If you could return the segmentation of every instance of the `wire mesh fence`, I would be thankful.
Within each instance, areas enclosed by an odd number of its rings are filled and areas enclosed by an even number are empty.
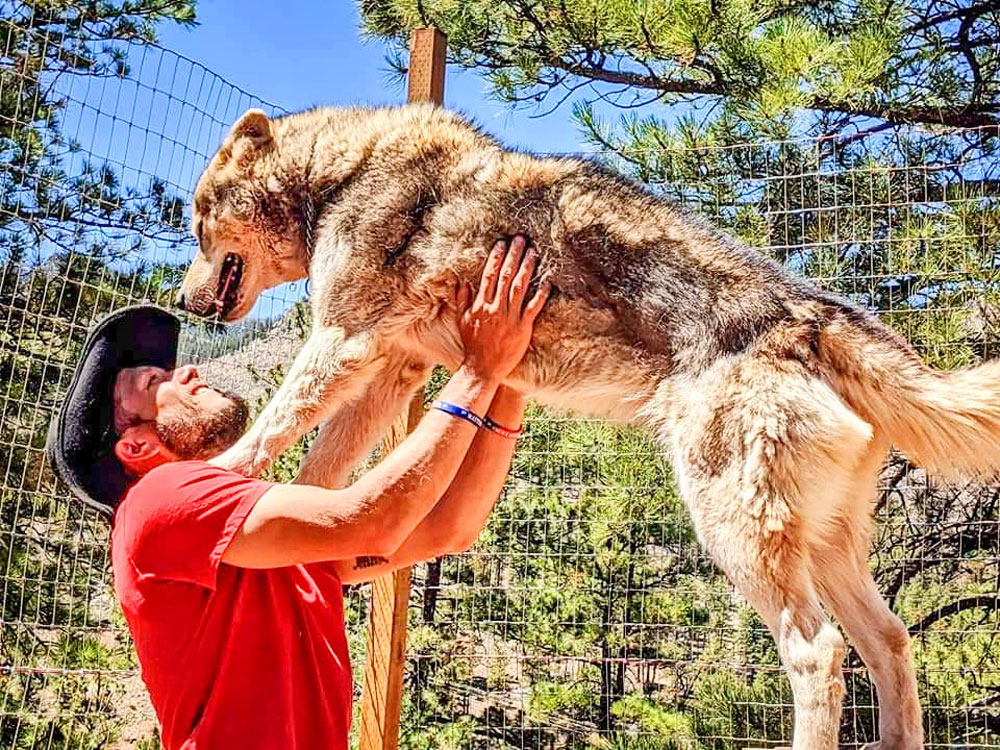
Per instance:
[[[187,233],[188,199],[199,173],[237,115],[252,105],[280,112],[181,56],[147,43],[86,42],[72,26],[29,28],[4,4],[0,85],[0,483],[0,747],[156,747],[154,722],[108,579],[106,522],[71,502],[44,464],[44,436],[89,325],[110,310],[141,299],[168,302],[195,245]],[[595,422],[533,410],[505,495],[473,551],[419,567],[414,580],[403,733],[404,747],[632,748],[777,746],[790,742],[790,694],[767,631],[699,549],[661,453],[645,435]],[[899,130],[854,137],[702,147],[667,144],[657,151],[586,154],[612,162],[817,281],[877,311],[940,367],[962,366],[995,355],[1000,239],[1000,131],[981,129],[940,134]],[[997,604],[1000,546],[996,485],[940,486],[895,458],[884,470],[871,563],[881,590],[912,631],[929,745],[1000,745],[1000,652]],[[279,380],[308,325],[301,285],[268,293],[248,320],[221,335],[190,325],[183,340],[185,358],[261,403]],[[842,743],[872,741],[877,723],[873,690],[858,656],[850,652]],[[353,659],[362,663],[364,591],[350,599]],[[281,460],[271,476],[291,475],[300,449]],[[71,54],[91,56],[87,65],[68,65]]]

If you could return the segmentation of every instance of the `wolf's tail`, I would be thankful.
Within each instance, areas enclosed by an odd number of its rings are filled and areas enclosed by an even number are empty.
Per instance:
[[[928,470],[945,474],[987,475],[1000,471],[1000,360],[953,371],[937,371],[924,364],[916,353],[898,336],[874,319],[856,320],[825,328],[821,349],[832,368],[838,389],[851,406],[914,462]]]

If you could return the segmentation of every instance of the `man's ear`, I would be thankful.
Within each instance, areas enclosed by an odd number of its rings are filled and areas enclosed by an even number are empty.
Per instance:
[[[252,145],[258,148],[268,145],[273,139],[271,124],[264,112],[259,109],[250,109],[243,114],[232,127],[229,138],[232,143],[244,138],[249,140]]]
[[[154,468],[165,463],[177,460],[176,456],[162,443],[152,426],[147,423],[131,427],[125,430],[119,438],[115,445],[115,456],[128,473],[134,476],[142,476]]]

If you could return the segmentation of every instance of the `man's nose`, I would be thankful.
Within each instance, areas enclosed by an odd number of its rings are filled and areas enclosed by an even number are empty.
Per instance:
[[[175,380],[180,384],[186,384],[198,378],[198,373],[195,367],[190,365],[180,367],[175,369]]]

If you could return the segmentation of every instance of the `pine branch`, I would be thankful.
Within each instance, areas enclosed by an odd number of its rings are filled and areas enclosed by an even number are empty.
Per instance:
[[[902,105],[892,102],[868,106],[817,96],[804,105],[804,109],[880,119],[892,124],[923,124],[959,128],[974,128],[1000,124],[1000,118],[990,106],[974,108],[970,105],[945,107],[923,106],[918,104]],[[616,71],[600,65],[591,65],[558,57],[545,60],[545,66],[597,82],[619,84],[666,94],[733,97],[746,94],[731,83],[726,84],[713,80],[702,81],[690,79],[671,80],[661,76],[625,71]],[[488,60],[478,59],[477,64],[494,72],[507,69],[511,63],[499,53]],[[541,82],[542,87],[551,91],[557,84]],[[537,96],[526,96],[524,100],[537,100]]]
[[[823,98],[815,98],[808,108],[831,112],[843,112],[858,116],[878,118],[894,124],[926,124],[939,125],[956,128],[974,128],[1000,124],[1000,117],[987,111],[976,111],[968,107],[939,108],[917,105],[902,107],[896,107],[891,104],[868,106],[856,106]]]
[[[909,635],[915,635],[924,631],[933,624],[938,621],[962,612],[974,609],[991,609],[996,612],[1000,607],[1000,595],[977,595],[955,600],[938,608],[923,618],[915,624],[908,628]]]
[[[692,20],[685,32],[691,49],[679,50],[674,42],[664,42],[647,13],[633,19],[625,29],[603,29],[601,14],[568,1],[548,3],[535,0],[499,0],[496,23],[471,24],[439,2],[424,0],[431,14],[457,42],[450,52],[453,61],[496,77],[508,101],[537,101],[573,84],[567,76],[590,82],[653,92],[652,102],[664,97],[716,97],[735,102],[751,101],[772,74],[785,75],[754,55],[754,43],[728,36],[726,8],[722,3],[709,19]],[[978,0],[956,8],[927,0],[910,6],[909,19],[893,20],[901,10],[887,3],[873,22],[890,46],[884,72],[861,74],[870,93],[860,100],[851,95],[831,95],[820,73],[803,73],[806,79],[796,84],[800,110],[876,119],[893,124],[921,124],[955,128],[976,128],[1000,123],[992,80],[996,77],[995,60],[983,51],[1000,43],[995,26],[1000,0]],[[839,4],[816,15],[813,3],[788,3],[753,21],[756,29],[771,29],[776,21],[799,19],[829,44],[861,34],[866,27],[851,4]],[[374,8],[395,8],[400,0],[367,0],[362,12],[375,15],[377,34],[403,41],[407,28],[397,15],[378,16]],[[968,87],[942,88],[947,74],[968,80]],[[466,0],[472,6],[479,7],[477,0]]]
[[[950,12],[927,18],[905,29],[905,35],[913,34],[954,20],[965,19],[971,22],[988,13],[1000,11],[1000,0],[989,0]]]

